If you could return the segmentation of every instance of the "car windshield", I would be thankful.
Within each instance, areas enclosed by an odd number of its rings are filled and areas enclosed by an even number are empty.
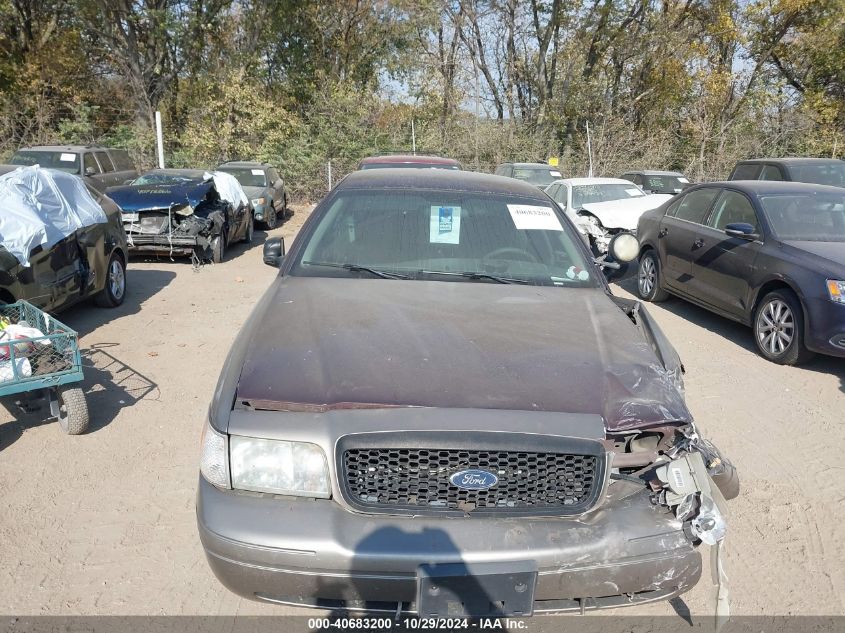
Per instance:
[[[790,165],[789,168],[794,181],[833,186],[841,187],[845,187],[845,161],[833,161],[829,163],[817,163]]]
[[[43,168],[49,168],[58,170],[73,174],[80,174],[79,154],[73,152],[69,152],[42,150],[22,150],[15,153],[10,160],[10,164],[27,166],[38,165]]]
[[[538,186],[544,187],[549,185],[562,177],[559,171],[554,169],[544,167],[542,168],[536,168],[514,167],[512,177],[529,183]]]
[[[460,166],[455,164],[439,163],[425,163],[395,162],[385,162],[383,163],[363,163],[360,168],[363,170],[373,169],[398,168],[433,169],[460,170]]]
[[[689,180],[683,176],[663,175],[648,175],[643,177],[645,181],[644,188],[653,192],[660,193],[672,194],[681,192],[685,185],[689,184]]]
[[[132,182],[133,185],[151,185],[155,184],[168,185],[174,185],[190,183],[198,180],[197,176],[190,176],[185,174],[173,173],[151,172],[139,177]]]
[[[217,171],[222,171],[230,174],[234,176],[243,187],[263,187],[267,186],[266,176],[263,168],[222,168]]]
[[[403,190],[341,190],[320,214],[291,270],[291,275],[340,277],[347,276],[393,277],[442,281],[467,281],[592,287],[598,284],[596,267],[588,263],[577,236],[552,206],[540,200],[470,192],[407,189]]]
[[[845,194],[813,193],[802,193],[802,194],[768,195],[760,198],[765,215],[775,235],[782,240],[833,242],[845,242]]]
[[[579,209],[585,204],[598,203],[630,198],[645,196],[644,192],[632,183],[612,183],[610,184],[598,184],[576,185],[572,187],[572,204],[574,208]]]

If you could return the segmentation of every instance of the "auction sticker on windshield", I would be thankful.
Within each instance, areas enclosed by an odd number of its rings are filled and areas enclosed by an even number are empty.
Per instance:
[[[60,161],[65,162],[75,162],[76,160],[76,154],[70,153],[62,153],[60,157]]]
[[[515,226],[519,230],[542,230],[563,231],[563,228],[558,218],[554,212],[550,207],[518,204],[508,204],[507,206]]]
[[[436,243],[459,244],[460,234],[461,208],[456,206],[443,206],[437,205],[431,206],[430,225],[430,243]]]

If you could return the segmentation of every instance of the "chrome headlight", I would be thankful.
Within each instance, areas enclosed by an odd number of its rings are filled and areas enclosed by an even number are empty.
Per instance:
[[[845,281],[841,280],[827,280],[826,284],[830,299],[835,302],[842,304],[845,304]]]
[[[251,202],[253,206],[257,206],[264,205],[266,201],[266,198],[262,197],[259,198],[253,199],[252,198]]]
[[[311,443],[261,439],[232,435],[230,439],[231,469],[233,487],[238,489],[279,494],[323,498],[330,498],[329,476],[326,456],[320,447]]]
[[[219,488],[230,489],[230,478],[227,441],[227,435],[218,433],[207,422],[203,431],[201,442],[201,453],[200,472],[207,481]]]

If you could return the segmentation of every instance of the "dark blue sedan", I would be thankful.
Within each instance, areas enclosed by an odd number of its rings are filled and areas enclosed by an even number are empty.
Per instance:
[[[692,187],[660,207],[641,216],[638,227],[640,250],[638,273],[638,294],[647,301],[661,301],[671,294],[752,327],[757,348],[764,357],[776,363],[794,365],[809,359],[816,352],[845,358],[845,191],[839,188],[793,182],[735,181],[708,183]]]

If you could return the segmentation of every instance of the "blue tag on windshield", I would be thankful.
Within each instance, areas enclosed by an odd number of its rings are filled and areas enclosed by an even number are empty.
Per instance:
[[[439,207],[439,234],[451,233],[453,229],[453,209],[450,207]]]

